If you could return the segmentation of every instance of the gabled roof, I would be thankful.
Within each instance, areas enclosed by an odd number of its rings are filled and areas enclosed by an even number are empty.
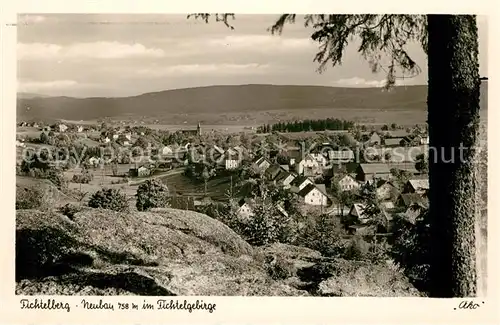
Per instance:
[[[355,157],[354,153],[353,151],[349,149],[350,150],[332,150],[328,151],[328,155],[329,159],[335,160],[338,159],[354,159]]]
[[[393,130],[388,132],[388,137],[393,138],[400,138],[408,136],[410,136],[410,132],[409,134],[406,130]]]
[[[418,205],[422,207],[427,208],[429,205],[428,199],[425,197],[419,194],[415,193],[408,193],[404,194],[401,194],[398,200],[401,203],[405,205],[403,206],[409,207],[413,205]]]
[[[404,138],[386,138],[384,142],[386,146],[399,146]]]
[[[326,197],[328,198],[328,196],[326,193],[326,189],[324,184],[309,184],[306,186],[300,191],[297,194],[303,197],[304,197],[312,191],[316,189]]]
[[[292,181],[291,185],[299,187],[297,186],[299,186],[305,182],[308,181],[312,182],[309,178],[302,175],[299,176],[298,176]]]
[[[272,179],[276,178],[277,176],[282,170],[281,166],[276,164],[272,164],[269,168],[266,169],[265,174]]]
[[[275,180],[277,181],[281,181],[284,180],[290,176],[292,176],[292,174],[290,172],[286,171],[281,171],[278,175]]]
[[[369,164],[360,164],[361,171],[365,174],[390,174],[390,170],[387,164],[379,163],[373,163]]]
[[[427,179],[412,179],[408,181],[408,183],[413,189],[417,191],[421,191],[428,190],[429,188],[429,180]]]

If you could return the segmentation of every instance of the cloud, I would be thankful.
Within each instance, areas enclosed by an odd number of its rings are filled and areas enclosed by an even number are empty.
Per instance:
[[[193,74],[196,75],[204,74],[223,75],[227,75],[242,74],[246,75],[251,74],[259,74],[266,73],[271,67],[267,64],[250,63],[248,64],[230,64],[225,63],[221,64],[196,64],[176,65],[159,68],[155,67],[139,69],[135,70],[135,74],[145,77],[159,77],[187,75]]]
[[[336,85],[352,87],[381,87],[385,85],[385,80],[367,80],[363,78],[356,77],[352,77],[354,78],[340,79],[335,82]]]
[[[37,92],[42,91],[61,90],[68,89],[83,86],[76,81],[72,80],[56,80],[52,81],[18,81],[18,92]]]
[[[351,77],[353,78],[340,79],[334,82],[334,86],[357,87],[361,88],[366,87],[382,87],[386,85],[386,79],[376,80],[368,80],[363,78],[357,77]],[[396,79],[396,85],[410,85],[419,84],[418,79],[412,78],[405,79]]]
[[[211,39],[205,41],[208,46],[217,48],[224,47],[224,49],[230,49],[252,51],[270,51],[268,50],[283,51],[309,49],[314,48],[314,42],[307,38],[286,38],[281,36],[265,35],[232,35],[224,37]]]
[[[25,24],[25,25],[41,23],[45,21],[46,21],[46,17],[41,15],[20,15],[18,18],[18,23],[21,24]]]
[[[76,43],[66,46],[61,46],[56,44],[38,43],[18,43],[17,48],[18,60],[53,60],[76,59],[110,59],[133,58],[143,58],[150,57],[154,58],[163,57],[165,54],[163,50],[155,48],[148,48],[139,43],[128,44],[116,42],[90,42],[86,43]]]
[[[301,38],[289,38],[281,36],[250,34],[238,35],[204,37],[170,38],[158,38],[154,40],[158,43],[162,44],[165,49],[165,56],[172,57],[185,57],[202,53],[206,55],[211,54],[234,55],[234,53],[239,53],[252,54],[256,53],[274,55],[272,54],[294,53],[306,51],[312,51],[318,48],[313,41],[307,37]]]

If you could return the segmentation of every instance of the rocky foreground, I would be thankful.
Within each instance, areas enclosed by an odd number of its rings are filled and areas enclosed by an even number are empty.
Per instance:
[[[16,222],[16,294],[33,295],[43,294],[58,295],[155,295],[163,296],[188,295],[243,296],[249,295],[274,296],[418,296],[418,292],[409,284],[402,272],[392,265],[375,265],[368,263],[325,258],[318,252],[301,247],[279,244],[261,248],[252,247],[226,225],[203,214],[173,209],[158,209],[151,212],[118,213],[106,210],[86,209],[69,218],[56,212],[42,212],[35,210],[17,210]]]

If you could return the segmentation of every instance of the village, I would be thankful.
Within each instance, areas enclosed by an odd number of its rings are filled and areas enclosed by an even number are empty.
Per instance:
[[[356,126],[348,130],[326,131],[254,133],[246,129],[238,134],[224,134],[214,130],[203,130],[200,123],[195,127],[173,131],[152,129],[142,126],[128,126],[108,124],[85,125],[58,123],[50,125],[33,122],[20,122],[17,127],[18,173],[21,179],[41,177],[22,166],[23,155],[30,151],[52,148],[51,156],[57,164],[51,163],[51,168],[61,170],[70,190],[80,192],[80,197],[104,187],[115,187],[127,194],[132,206],[138,184],[156,178],[169,187],[170,206],[180,209],[202,211],[204,206],[217,202],[232,205],[235,215],[244,220],[252,217],[257,206],[262,203],[262,189],[255,191],[254,187],[278,189],[286,194],[272,200],[277,212],[288,218],[293,218],[295,213],[325,215],[339,219],[348,234],[374,235],[390,233],[392,219],[397,213],[412,223],[428,205],[427,192],[429,187],[426,158],[428,138],[425,128],[418,125],[404,129],[395,125],[369,129],[365,126]],[[290,211],[290,200],[299,208]],[[366,205],[377,205],[376,213]]]

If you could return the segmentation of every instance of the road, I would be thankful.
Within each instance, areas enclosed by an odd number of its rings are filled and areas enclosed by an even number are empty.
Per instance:
[[[148,180],[150,180],[167,176],[169,176],[182,173],[184,172],[184,168],[177,168],[167,172],[142,178],[136,181],[129,181],[127,185],[134,186],[138,185]]]

